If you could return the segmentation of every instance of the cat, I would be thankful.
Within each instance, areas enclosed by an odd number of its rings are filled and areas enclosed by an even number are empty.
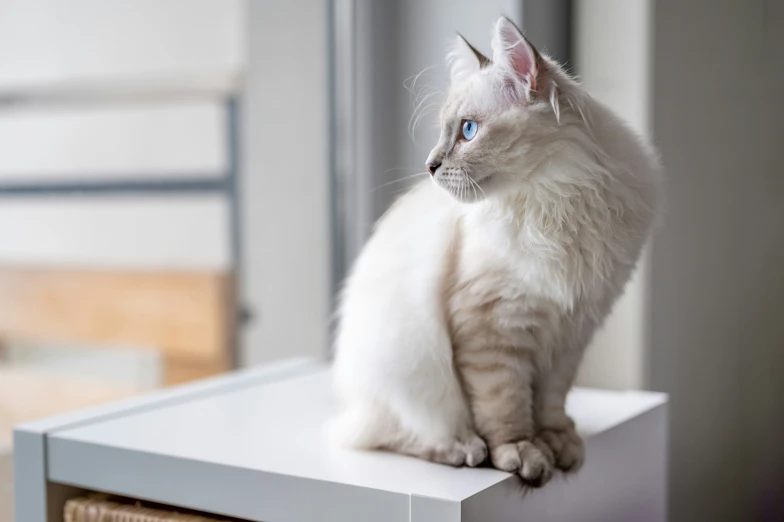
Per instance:
[[[490,60],[459,36],[450,54],[451,84],[440,114],[441,137],[425,162],[431,177],[398,200],[380,220],[356,262],[343,290],[335,344],[334,379],[341,410],[330,429],[335,442],[345,447],[388,450],[456,466],[478,466],[489,458],[495,468],[519,474],[525,484],[536,488],[548,482],[556,470],[577,471],[584,459],[584,446],[564,406],[585,348],[624,288],[638,260],[660,206],[662,173],[655,151],[607,108],[590,97],[554,60],[537,51],[510,20],[502,17],[495,25]]]

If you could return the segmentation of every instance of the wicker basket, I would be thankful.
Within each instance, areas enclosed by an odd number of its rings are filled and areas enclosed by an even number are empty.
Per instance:
[[[64,512],[64,522],[228,522],[228,519],[220,519],[193,513],[184,513],[168,510],[164,507],[153,507],[149,504],[136,501],[114,498],[100,493],[94,495],[68,500],[65,505]]]

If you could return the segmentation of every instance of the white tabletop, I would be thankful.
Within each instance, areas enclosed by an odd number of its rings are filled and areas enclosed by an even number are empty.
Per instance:
[[[225,490],[240,492],[234,502],[253,502],[253,491],[258,491],[258,503],[265,505],[258,515],[283,520],[303,520],[319,511],[318,503],[338,496],[353,509],[363,509],[360,499],[369,499],[369,511],[387,499],[416,496],[459,502],[509,479],[510,474],[491,469],[456,469],[411,458],[377,452],[359,452],[328,447],[323,434],[325,424],[335,411],[335,402],[330,389],[330,370],[325,364],[290,378],[231,388],[183,402],[179,401],[53,433],[50,437],[49,472],[52,480],[198,508],[244,517],[256,512],[248,509],[231,512],[227,503],[216,508],[187,497],[220,480]],[[590,439],[666,402],[665,395],[641,392],[613,392],[579,389],[571,393],[567,407],[590,446]],[[391,501],[387,520],[397,520],[395,510],[412,509]],[[177,489],[171,485],[176,481],[190,484]],[[290,516],[292,504],[302,512]],[[303,507],[305,499],[314,505]],[[247,485],[258,479],[256,487]]]

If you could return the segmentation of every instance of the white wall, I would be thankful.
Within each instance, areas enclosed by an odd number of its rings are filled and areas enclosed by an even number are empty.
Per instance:
[[[115,103],[53,105],[46,103],[8,107],[0,112],[0,181],[44,182],[48,181],[125,179],[129,176],[148,179],[164,175],[168,178],[189,177],[215,178],[225,173],[227,167],[226,116],[223,105],[218,98],[199,100],[137,100]]]
[[[242,184],[244,235],[244,298],[257,317],[244,329],[242,360],[249,365],[277,358],[302,354],[321,355],[326,354],[330,291],[327,129],[327,99],[326,2],[322,0],[299,0],[295,2],[251,2],[249,8],[249,71],[245,110],[244,171]]]
[[[668,209],[665,222],[654,243],[651,266],[652,314],[651,381],[653,388],[671,393],[671,498],[673,522],[704,520],[717,521],[784,520],[784,399],[784,204],[784,103],[784,3],[761,0],[711,2],[703,5],[675,0],[657,0],[654,5],[654,133],[668,173]]]
[[[55,0],[0,0],[0,100],[12,102],[0,105],[0,183],[34,183],[196,177],[204,178],[224,175],[226,168],[226,113],[219,97],[239,89],[245,62],[244,2],[240,0],[76,0],[65,3]],[[163,197],[59,197],[3,198],[0,202],[0,263],[137,268],[228,268],[230,263],[229,210],[225,198],[210,195]]]
[[[241,74],[244,63],[244,1],[237,0],[70,0],[66,3],[56,0],[0,0],[0,90],[40,89],[71,86],[88,87],[102,84],[183,82],[183,79],[236,77]]]
[[[652,12],[650,0],[579,0],[574,3],[574,67],[585,89],[620,115],[639,133],[650,136],[651,78],[651,36]],[[646,384],[648,309],[649,296],[647,254],[602,329],[598,331],[585,356],[577,381],[581,385],[620,389],[641,388]]]

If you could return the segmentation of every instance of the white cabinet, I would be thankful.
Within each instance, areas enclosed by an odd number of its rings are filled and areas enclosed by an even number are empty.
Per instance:
[[[568,409],[586,440],[587,460],[582,470],[567,479],[558,476],[544,488],[523,495],[516,476],[489,468],[457,469],[388,453],[341,450],[326,445],[324,425],[336,412],[330,385],[330,367],[317,361],[297,360],[160,392],[151,396],[20,426],[15,433],[15,457],[17,465],[17,512],[24,522],[45,522],[47,504],[50,518],[57,515],[69,486],[107,492],[254,521],[273,522],[512,522],[574,521],[585,522],[663,522],[666,518],[666,464],[667,408],[665,395],[645,392],[614,392],[578,389],[569,396]]]

